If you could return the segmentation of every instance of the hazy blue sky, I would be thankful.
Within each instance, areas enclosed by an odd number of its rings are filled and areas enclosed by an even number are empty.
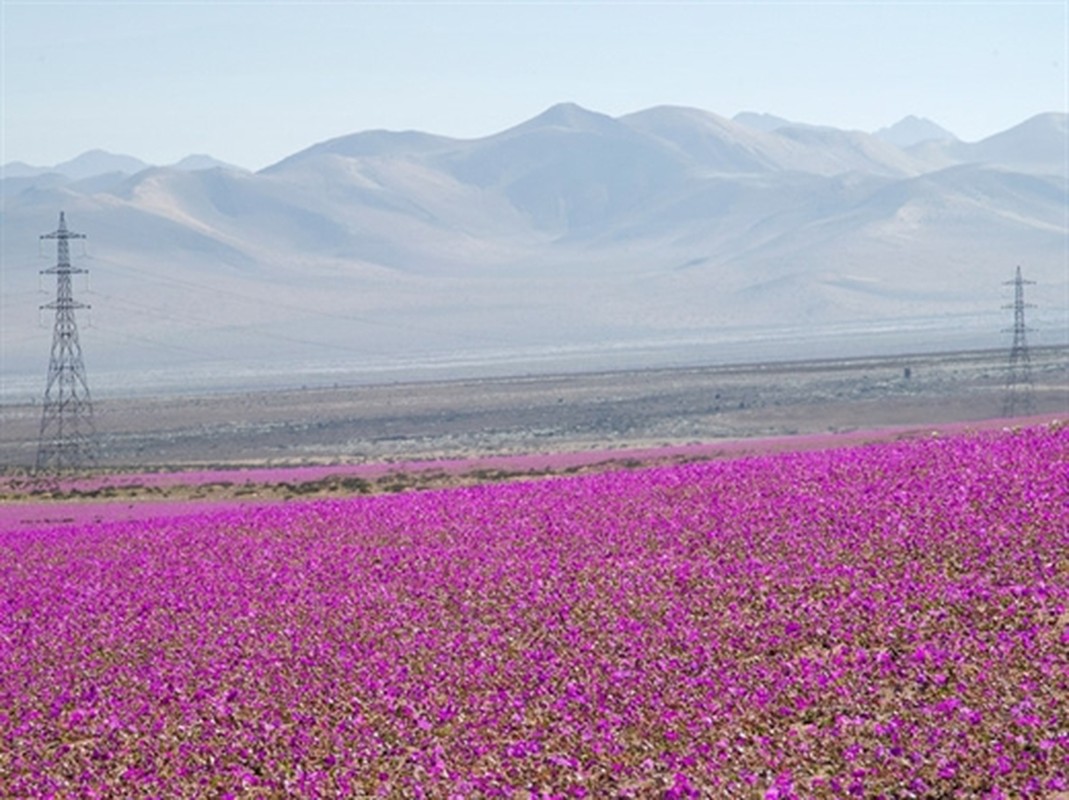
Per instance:
[[[95,147],[163,164],[200,152],[256,170],[318,141],[365,129],[414,129],[462,137],[481,137],[518,123],[563,100],[616,116],[660,104],[693,105],[728,117],[744,110],[768,112],[800,121],[872,131],[912,113],[933,119],[968,141],[978,140],[1043,111],[1068,110],[1069,5],[1064,0],[996,2],[335,2],[64,2],[0,0],[2,125],[0,160],[51,166]]]

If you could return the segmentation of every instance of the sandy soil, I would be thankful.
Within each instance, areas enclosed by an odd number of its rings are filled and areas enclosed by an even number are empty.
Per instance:
[[[983,351],[900,357],[489,379],[195,396],[109,399],[94,404],[100,447],[99,467],[107,471],[253,465],[353,464],[499,455],[644,448],[731,440],[988,420],[1002,416],[1006,389],[1006,351]],[[0,405],[0,468],[9,476],[24,473],[35,459],[40,407],[31,405]],[[1035,415],[1069,414],[1069,349],[1036,347],[1032,352]]]

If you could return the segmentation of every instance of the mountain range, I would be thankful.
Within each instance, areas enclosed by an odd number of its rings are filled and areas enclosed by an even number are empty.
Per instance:
[[[911,117],[873,134],[798,123],[766,114],[741,114],[732,119],[694,108],[662,106],[615,118],[565,102],[507,130],[480,139],[455,139],[422,132],[364,131],[318,143],[254,173],[198,155],[164,168],[98,150],[52,168],[5,164],[2,181],[0,393],[30,392],[47,365],[51,321],[39,327],[39,275],[56,257],[37,237],[55,229],[62,210],[71,229],[89,236],[71,249],[74,264],[89,270],[91,284],[76,283],[76,296],[94,306],[81,332],[87,365],[106,389],[234,384],[264,380],[292,382],[731,361],[999,346],[1012,291],[1002,285],[1020,264],[1029,280],[1037,343],[1065,342],[1069,260],[1069,141],[1066,114],[1046,112],[979,142],[964,142],[931,121]]]

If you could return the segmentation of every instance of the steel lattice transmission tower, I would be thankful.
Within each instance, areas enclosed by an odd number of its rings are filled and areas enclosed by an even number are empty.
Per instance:
[[[57,283],[56,300],[39,308],[55,310],[54,329],[35,468],[36,472],[78,470],[96,461],[96,440],[92,406],[74,311],[90,307],[74,300],[71,276],[88,270],[71,267],[69,245],[70,239],[85,239],[84,235],[67,230],[65,215],[61,211],[58,229],[39,238],[57,240],[57,264],[40,274],[56,274]]]
[[[1020,266],[1017,266],[1015,278],[1003,285],[1014,285],[1014,302],[1003,307],[1014,309],[1014,327],[1003,332],[1013,332],[1013,340],[1010,353],[1003,412],[1003,416],[1010,417],[1035,413],[1034,389],[1031,370],[1030,358],[1026,338],[1025,309],[1035,306],[1024,301],[1024,286],[1036,282],[1023,279]]]

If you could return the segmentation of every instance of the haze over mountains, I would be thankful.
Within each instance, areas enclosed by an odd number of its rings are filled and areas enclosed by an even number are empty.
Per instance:
[[[670,364],[949,349],[1006,345],[1008,281],[1018,263],[1037,285],[1028,287],[1037,344],[1066,341],[1069,142],[1066,114],[1044,113],[980,142],[963,142],[931,121],[911,117],[873,134],[795,123],[771,115],[741,114],[733,120],[694,108],[658,107],[614,118],[567,103],[509,129],[481,139],[460,140],[419,132],[366,131],[318,143],[254,174],[197,156],[169,167],[154,167],[127,156],[93,152],[51,169],[6,164],[2,182],[2,391],[36,394],[47,362],[51,320],[38,328],[38,271],[54,264],[54,244],[39,257],[39,235],[54,230],[61,209],[71,229],[88,235],[86,250],[72,249],[73,262],[90,270],[92,295],[76,282],[76,296],[94,305],[82,337],[90,379],[103,387],[208,385],[268,379],[285,382]]]

